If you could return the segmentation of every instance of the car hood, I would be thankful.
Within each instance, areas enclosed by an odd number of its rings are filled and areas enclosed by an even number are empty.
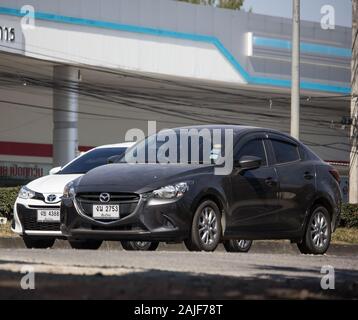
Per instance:
[[[31,182],[27,185],[28,188],[36,192],[44,194],[62,194],[64,189],[65,185],[71,181],[72,181],[81,176],[83,175],[81,174],[69,174],[65,175],[58,174],[54,175],[48,175],[35,180]]]
[[[110,164],[96,168],[90,171],[81,178],[77,186],[77,192],[130,192],[141,193],[151,191],[157,188],[173,183],[188,181],[192,179],[197,175],[208,174],[213,173],[213,165],[192,165],[170,164],[120,164]]]

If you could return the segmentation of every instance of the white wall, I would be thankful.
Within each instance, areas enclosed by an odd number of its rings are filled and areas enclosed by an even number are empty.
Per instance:
[[[37,20],[35,29],[29,28],[21,29],[19,18],[0,15],[0,20],[3,25],[16,26],[16,43],[6,43],[0,50],[15,52],[28,56],[44,60],[76,64],[83,64],[92,66],[126,70],[163,75],[184,77],[194,79],[236,83],[245,83],[240,75],[213,44],[179,39],[168,38],[97,28],[69,25]]]

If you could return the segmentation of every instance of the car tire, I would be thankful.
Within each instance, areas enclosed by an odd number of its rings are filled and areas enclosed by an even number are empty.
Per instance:
[[[226,240],[228,241],[224,241],[223,244],[227,252],[238,252],[245,253],[249,251],[252,245],[253,241],[251,240]]]
[[[192,239],[187,239],[183,241],[185,242],[184,243],[187,250],[192,252],[195,251],[199,251],[193,244],[191,240]]]
[[[72,249],[83,250],[96,250],[100,248],[102,244],[103,241],[99,240],[69,240],[70,245]]]
[[[222,231],[221,220],[221,213],[216,203],[210,200],[204,200],[198,207],[194,215],[191,228],[190,237],[184,242],[189,251],[205,251],[210,252],[215,250],[220,242],[221,238]]]
[[[53,247],[54,243],[55,243],[55,239],[40,238],[24,236],[23,239],[26,248],[31,249],[47,249]]]
[[[311,254],[320,255],[326,253],[329,247],[331,239],[331,219],[329,213],[325,207],[321,206],[318,206],[313,209],[305,229],[305,233],[303,238],[301,242],[297,244],[298,248],[302,254]]]
[[[155,242],[135,241],[121,241],[122,246],[124,250],[129,251],[154,251],[158,248],[159,244],[159,242]]]

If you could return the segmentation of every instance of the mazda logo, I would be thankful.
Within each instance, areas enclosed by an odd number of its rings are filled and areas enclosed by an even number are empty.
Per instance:
[[[50,202],[55,202],[57,198],[58,197],[54,194],[49,195],[47,197],[47,201]]]
[[[101,193],[99,197],[99,200],[102,202],[109,202],[110,200],[110,194],[108,193]]]

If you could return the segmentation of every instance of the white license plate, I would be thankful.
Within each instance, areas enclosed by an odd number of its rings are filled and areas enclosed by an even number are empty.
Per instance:
[[[119,205],[93,205],[93,209],[92,214],[93,212],[93,218],[98,219],[119,219],[120,217]]]
[[[37,210],[37,221],[40,222],[60,222],[60,210],[56,209],[54,210]]]

